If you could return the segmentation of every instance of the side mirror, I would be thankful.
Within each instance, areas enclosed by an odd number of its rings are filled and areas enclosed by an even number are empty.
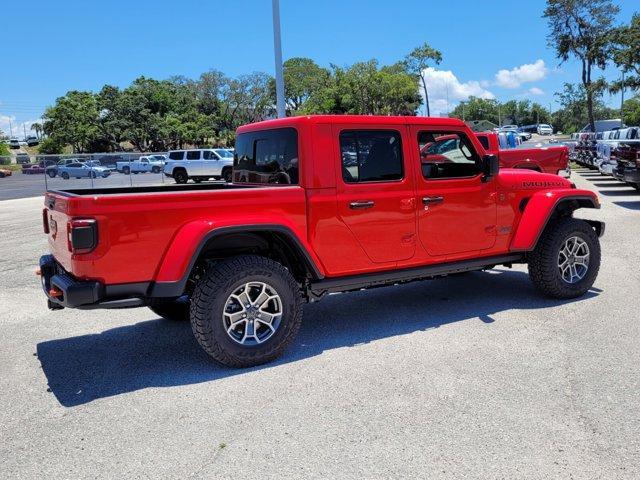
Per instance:
[[[493,154],[488,154],[483,157],[483,166],[484,180],[487,181],[499,173],[499,159],[497,155]]]

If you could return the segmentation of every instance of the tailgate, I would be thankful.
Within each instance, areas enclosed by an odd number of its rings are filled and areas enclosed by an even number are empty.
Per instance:
[[[68,213],[70,198],[59,194],[47,192],[45,196],[45,202],[43,213],[43,225],[45,233],[47,234],[50,250],[54,257],[67,271],[71,272],[71,253],[68,242],[67,227],[70,217]]]

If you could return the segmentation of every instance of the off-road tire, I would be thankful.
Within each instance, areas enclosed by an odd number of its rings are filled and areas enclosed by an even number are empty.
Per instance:
[[[178,299],[176,300],[172,299],[168,300],[162,299],[156,299],[148,306],[154,313],[163,318],[172,321],[185,321],[189,320],[190,308],[190,301],[183,299]]]
[[[528,265],[529,275],[534,285],[541,293],[552,298],[565,299],[575,298],[583,295],[591,288],[597,276],[600,265],[601,253],[599,240],[593,228],[585,221],[569,217],[562,217],[549,223],[542,234],[535,249],[530,255]],[[564,281],[558,268],[558,258],[559,252],[567,238],[576,236],[585,241],[589,249],[589,262],[588,269],[584,277],[575,283],[571,284]]]
[[[173,175],[175,182],[179,184],[185,184],[187,183],[189,178],[187,172],[181,169],[174,172]]]
[[[154,166],[153,168],[152,166],[151,172],[155,174],[160,173],[160,167]]]
[[[222,171],[222,179],[227,183],[231,183],[232,179],[232,168],[228,167],[224,167]]]
[[[302,300],[299,286],[289,271],[279,263],[264,257],[253,255],[242,255],[228,258],[211,264],[198,281],[191,302],[190,318],[193,332],[199,344],[217,362],[230,367],[250,367],[266,363],[279,357],[297,334],[302,320]],[[222,319],[226,302],[230,294],[243,284],[251,281],[264,282],[275,288],[282,301],[282,315],[279,326],[271,338],[258,345],[241,345],[233,341],[225,331]]]

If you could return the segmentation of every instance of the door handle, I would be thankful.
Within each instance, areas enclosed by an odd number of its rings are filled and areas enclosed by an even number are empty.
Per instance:
[[[422,198],[422,202],[425,206],[430,205],[443,203],[444,199],[442,196],[436,196],[434,197],[424,197]]]
[[[349,204],[349,208],[352,209],[367,209],[372,207],[376,204],[375,203],[374,201],[354,201]]]

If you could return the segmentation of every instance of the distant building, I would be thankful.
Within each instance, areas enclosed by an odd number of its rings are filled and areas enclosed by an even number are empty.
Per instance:
[[[464,122],[473,130],[471,131],[480,132],[491,131],[495,128],[499,127],[495,124],[487,120],[472,120]]]
[[[623,119],[609,119],[607,120],[598,120],[594,122],[595,124],[596,132],[601,132],[613,130],[622,128],[626,128],[622,120]],[[591,132],[590,124],[586,124],[580,132]]]

